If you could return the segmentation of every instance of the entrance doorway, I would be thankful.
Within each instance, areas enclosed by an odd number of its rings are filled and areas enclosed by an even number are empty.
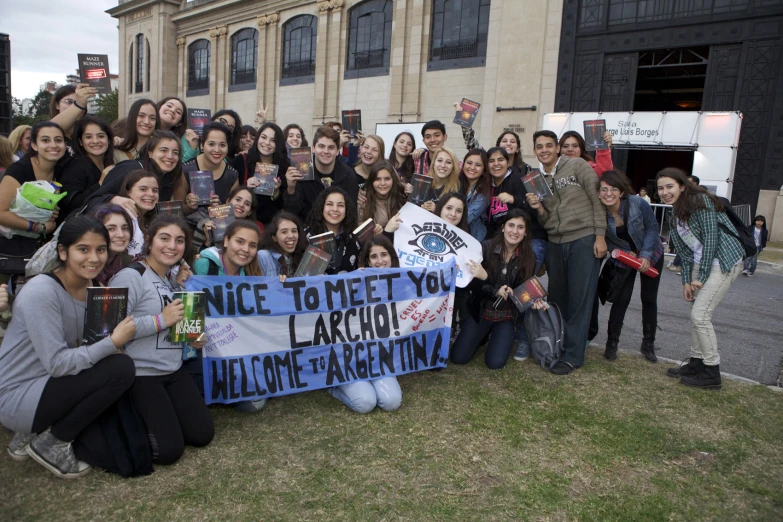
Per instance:
[[[637,192],[641,188],[645,187],[652,201],[657,200],[657,190],[655,184],[655,176],[661,170],[668,167],[678,168],[690,175],[693,166],[694,158],[694,151],[646,150],[635,149],[628,151],[628,164],[626,173],[633,187]]]
[[[708,46],[656,50],[639,52],[633,111],[696,111],[701,109],[710,50]]]

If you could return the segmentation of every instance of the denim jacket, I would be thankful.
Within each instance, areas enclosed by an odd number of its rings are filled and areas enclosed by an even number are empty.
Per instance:
[[[271,250],[258,250],[257,257],[263,276],[278,276],[281,272],[280,257],[283,256],[279,253]]]
[[[489,200],[481,194],[476,191],[475,188],[467,194],[468,208],[468,223],[470,228],[470,232],[473,237],[480,242],[485,239],[487,230],[482,218],[486,214],[489,203]]]
[[[621,200],[619,211],[621,216],[624,211],[623,204],[629,204],[629,210],[628,223],[625,224],[628,232],[639,251],[638,256],[647,260],[654,266],[664,253],[659,233],[659,226],[652,209],[646,201],[637,196],[630,196]],[[609,253],[618,248],[625,251],[631,251],[630,245],[624,240],[617,237],[615,221],[614,217],[607,210],[607,222],[606,241]]]

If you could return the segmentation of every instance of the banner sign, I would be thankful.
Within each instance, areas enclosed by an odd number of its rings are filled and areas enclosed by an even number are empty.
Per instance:
[[[336,275],[289,279],[282,283],[276,278],[262,277],[190,276],[185,285],[189,291],[204,291],[206,300],[206,344],[203,349],[204,392],[207,404],[228,403],[280,396],[361,381],[445,367],[448,355],[455,286],[455,264],[450,262],[434,267],[406,269],[369,269]]]
[[[394,245],[399,258],[401,267],[410,267],[435,266],[455,260],[457,264],[456,287],[464,288],[469,284],[473,276],[467,268],[467,261],[472,260],[479,264],[483,259],[481,244],[467,232],[460,229],[430,212],[410,203],[406,203],[400,211],[401,225],[394,235]]]

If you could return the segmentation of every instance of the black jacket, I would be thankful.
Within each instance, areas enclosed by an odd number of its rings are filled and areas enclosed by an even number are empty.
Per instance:
[[[486,221],[487,225],[487,231],[486,238],[492,238],[500,229],[500,223],[509,211],[516,208],[524,210],[530,216],[532,237],[536,239],[547,239],[547,234],[543,227],[538,223],[536,211],[532,209],[527,201],[526,194],[526,190],[522,181],[522,175],[513,168],[511,171],[504,179],[498,187],[491,186],[491,198]],[[514,197],[514,203],[507,205],[495,200],[494,196],[506,192]]]
[[[294,194],[289,194],[287,190],[287,181],[285,176],[281,176],[281,186],[280,190],[283,195],[283,205],[285,210],[297,215],[305,221],[319,194],[327,186],[323,180],[330,179],[329,185],[340,187],[348,193],[350,201],[345,203],[356,205],[358,200],[358,185],[356,181],[356,173],[352,168],[337,159],[332,174],[322,174],[315,169],[315,179],[311,181],[298,181],[296,185]]]
[[[102,173],[96,165],[89,159],[78,156],[61,160],[62,171],[60,175],[60,182],[63,186],[62,191],[68,195],[59,202],[60,212],[58,223],[75,210],[81,209],[92,194],[101,188],[99,182]]]
[[[256,220],[262,223],[266,226],[271,222],[275,214],[283,208],[282,185],[277,198],[273,199],[269,196],[255,194],[256,206]],[[242,153],[236,156],[232,163],[233,168],[239,173],[239,184],[247,186],[247,180],[254,175],[255,169],[255,165],[249,165],[248,154]],[[285,178],[285,174],[289,165],[287,163],[283,165],[279,165],[278,176],[282,182]]]

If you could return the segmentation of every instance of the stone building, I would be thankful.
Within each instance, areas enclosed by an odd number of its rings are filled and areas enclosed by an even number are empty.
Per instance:
[[[282,125],[299,122],[308,136],[325,121],[340,119],[340,110],[361,109],[364,130],[372,132],[376,123],[420,122],[438,118],[446,124],[450,144],[460,154],[465,152],[459,127],[451,122],[454,114],[452,104],[465,97],[483,104],[474,126],[481,143],[489,147],[505,128],[519,132],[527,162],[533,162],[531,137],[546,112],[553,112],[563,0],[122,0],[107,12],[119,21],[120,85],[120,114],[124,113],[136,98],[160,99],[170,94],[183,98],[190,108],[235,109],[246,123],[253,124],[256,110],[269,106],[267,119]]]

